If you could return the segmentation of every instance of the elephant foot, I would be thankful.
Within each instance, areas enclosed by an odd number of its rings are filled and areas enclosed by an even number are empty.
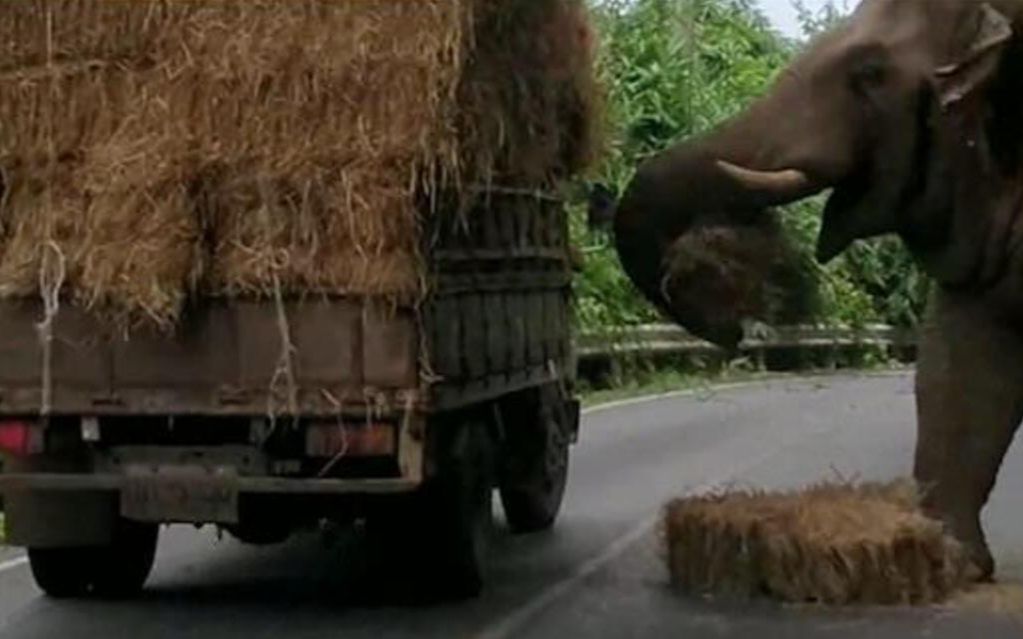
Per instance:
[[[947,529],[962,545],[967,561],[965,576],[970,583],[987,583],[992,581],[995,570],[995,562],[977,517],[958,518],[945,516],[944,519]]]
[[[924,500],[924,511],[931,517],[944,522],[946,531],[960,543],[965,554],[967,563],[965,570],[965,576],[970,583],[987,583],[993,581],[996,566],[980,523],[979,514],[956,515],[956,509],[940,506],[933,501]]]
[[[982,540],[979,545],[975,543],[965,543],[965,548],[968,558],[968,563],[965,574],[967,580],[971,583],[989,583],[994,582],[995,562],[991,553],[986,544]]]

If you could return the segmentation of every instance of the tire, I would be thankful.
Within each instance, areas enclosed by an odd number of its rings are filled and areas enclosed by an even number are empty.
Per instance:
[[[89,591],[91,570],[89,566],[89,553],[94,552],[94,548],[84,547],[82,548],[28,548],[28,555],[30,566],[35,582],[44,593],[53,598],[73,598],[85,596]]]
[[[485,581],[488,540],[492,521],[493,465],[492,441],[485,424],[474,422],[450,427],[451,433],[440,436],[438,444],[437,471],[418,492],[371,515],[367,520],[374,585],[377,596],[419,600],[430,599],[464,599],[478,596],[482,591]]]
[[[491,476],[482,472],[484,468],[474,468],[474,463],[467,460],[453,468],[427,488],[423,496],[424,520],[431,515],[437,518],[426,537],[430,546],[437,554],[434,577],[440,579],[442,587],[446,593],[457,598],[475,597],[481,593],[485,580],[488,539],[492,522],[492,503],[493,485]]]
[[[106,598],[130,597],[141,591],[153,565],[158,536],[158,525],[120,520],[117,524],[112,542],[108,545],[96,546],[53,548],[29,548],[28,555],[31,569],[37,585],[48,595],[55,598],[73,598],[91,596]]]
[[[570,439],[565,421],[569,418],[559,409],[557,393],[550,389],[543,389],[518,396],[505,403],[502,414],[505,433],[501,464],[500,496],[508,525],[514,533],[521,534],[541,531],[551,528],[556,520],[562,504],[568,476]]]

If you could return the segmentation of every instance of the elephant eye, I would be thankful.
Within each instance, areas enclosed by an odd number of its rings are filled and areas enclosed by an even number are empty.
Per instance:
[[[877,89],[884,85],[888,78],[889,73],[887,67],[883,62],[876,60],[872,60],[861,64],[854,69],[851,79],[851,83],[854,89],[861,92],[864,92]]]

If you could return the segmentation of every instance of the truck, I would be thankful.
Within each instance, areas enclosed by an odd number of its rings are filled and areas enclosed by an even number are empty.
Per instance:
[[[84,309],[57,300],[9,299],[0,302],[0,446],[5,464],[0,479],[8,543],[26,548],[33,576],[41,589],[53,597],[129,596],[142,589],[150,573],[161,524],[215,525],[247,544],[281,543],[297,531],[330,523],[361,526],[372,557],[406,572],[402,579],[471,596],[484,584],[486,534],[496,488],[510,529],[523,534],[553,525],[565,491],[570,446],[578,438],[579,416],[571,326],[571,263],[565,202],[548,192],[491,186],[470,212],[427,216],[420,243],[428,294],[414,301],[322,295],[195,300],[174,333],[140,330],[125,338]]]

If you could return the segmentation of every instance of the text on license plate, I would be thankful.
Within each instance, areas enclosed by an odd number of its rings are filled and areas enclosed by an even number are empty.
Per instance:
[[[123,517],[138,521],[188,523],[212,523],[231,524],[238,523],[238,489],[237,474],[231,469],[224,468],[210,469],[206,468],[173,466],[152,468],[130,468],[120,499],[120,512]]]

